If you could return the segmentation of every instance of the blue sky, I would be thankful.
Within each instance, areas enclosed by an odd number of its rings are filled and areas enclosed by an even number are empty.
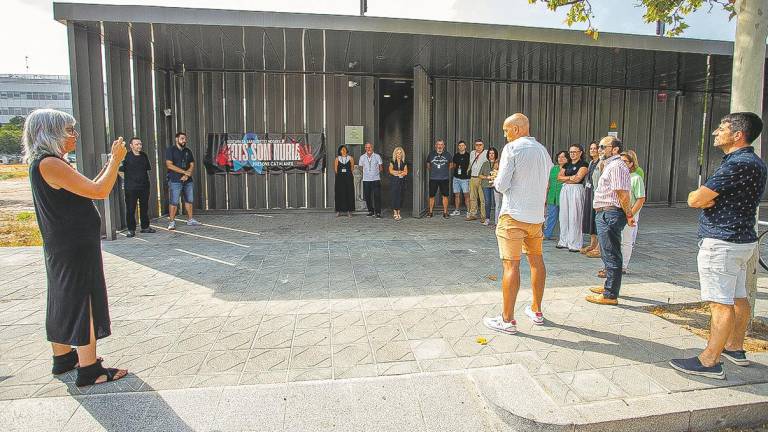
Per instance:
[[[52,2],[48,0],[3,0],[3,13],[0,17],[0,40],[4,41],[3,54],[0,58],[0,73],[26,73],[25,57],[29,56],[29,72],[39,74],[68,74],[68,54],[65,27],[52,19]],[[550,12],[543,5],[530,6],[526,0],[369,0],[369,16],[377,16],[516,25],[555,28],[568,28],[564,23],[564,12]],[[127,1],[115,0],[69,0],[74,3],[133,4],[251,10],[280,11],[358,15],[359,0],[195,0],[131,0]],[[595,26],[602,32],[614,32],[640,34],[655,34],[655,25],[642,23],[642,9],[635,7],[637,0],[591,0],[596,14]],[[733,40],[735,21],[729,22],[727,14],[717,6],[709,12],[707,7],[688,18],[689,27],[683,37],[702,39]],[[582,24],[574,29],[584,29]]]

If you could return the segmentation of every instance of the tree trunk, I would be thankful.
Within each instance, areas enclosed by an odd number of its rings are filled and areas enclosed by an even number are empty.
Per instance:
[[[766,52],[766,37],[768,37],[768,0],[736,0],[737,24],[734,47],[730,112],[751,111],[762,117],[763,109],[763,93],[764,71]],[[747,286],[748,296],[754,316],[755,301],[757,292],[757,279],[756,275],[758,251],[756,250],[748,264],[747,273]],[[760,137],[753,144],[756,155],[761,155]]]

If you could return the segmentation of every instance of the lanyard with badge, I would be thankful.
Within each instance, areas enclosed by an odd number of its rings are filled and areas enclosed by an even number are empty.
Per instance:
[[[349,156],[345,156],[346,160],[342,162],[340,161],[340,162],[345,166],[341,168],[340,172],[343,173],[347,173],[347,171],[346,164],[350,161]]]
[[[373,169],[372,162],[376,161],[375,160],[372,156],[367,156],[369,155],[365,154],[367,160],[366,165],[368,166],[368,170],[369,172],[373,172],[374,168]]]

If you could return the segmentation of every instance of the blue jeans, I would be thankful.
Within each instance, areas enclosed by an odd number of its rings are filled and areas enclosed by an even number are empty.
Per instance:
[[[551,204],[546,204],[546,217],[544,227],[544,238],[548,239],[552,238],[554,234],[554,230],[559,218],[559,205]]]
[[[485,218],[490,220],[492,203],[494,203],[494,188],[483,188],[483,190],[485,201]]]
[[[170,200],[169,204],[173,206],[179,206],[182,192],[183,191],[184,198],[184,202],[189,203],[193,203],[193,182],[190,181],[185,183],[177,182],[169,182],[169,190]]]
[[[597,235],[606,274],[606,281],[604,287],[605,291],[603,295],[606,298],[618,298],[621,285],[622,275],[622,266],[623,262],[621,248],[622,231],[627,223],[626,216],[622,210],[608,210],[595,213]]]

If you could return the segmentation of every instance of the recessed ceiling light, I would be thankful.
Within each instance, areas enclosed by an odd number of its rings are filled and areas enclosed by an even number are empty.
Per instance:
[[[392,96],[389,94],[384,94],[383,97],[385,98],[389,98]]]
[[[403,80],[395,80],[394,83],[399,84],[404,84],[407,82]]]

